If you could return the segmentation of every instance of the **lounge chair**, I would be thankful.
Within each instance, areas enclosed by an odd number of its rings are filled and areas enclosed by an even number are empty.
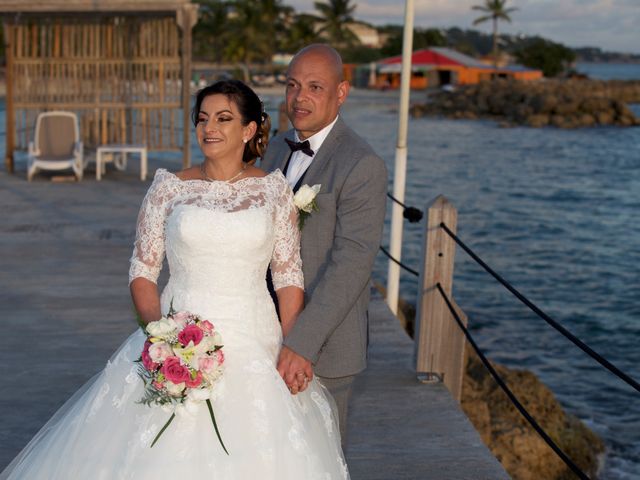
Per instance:
[[[71,168],[79,181],[82,179],[84,166],[83,153],[83,146],[80,139],[77,115],[73,112],[61,111],[51,111],[38,114],[36,122],[34,140],[29,143],[28,154],[28,180],[30,181],[35,173],[39,170],[61,170]]]

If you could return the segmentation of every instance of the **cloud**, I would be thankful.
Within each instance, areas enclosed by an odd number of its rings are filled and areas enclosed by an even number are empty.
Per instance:
[[[640,0],[513,0],[506,6],[517,7],[516,11],[511,14],[512,23],[501,22],[500,31],[506,33],[523,33],[529,35],[538,35],[573,47],[594,46],[607,50],[640,54]],[[446,27],[475,28],[490,31],[490,24],[473,27],[472,22],[480,13],[471,9],[472,5],[481,5],[484,0],[414,0],[415,26],[424,28],[433,27]],[[357,5],[355,18],[377,25],[388,24],[403,24],[405,3],[401,0],[368,0],[352,2]],[[314,11],[313,0],[284,0],[286,4],[293,6],[298,11]]]

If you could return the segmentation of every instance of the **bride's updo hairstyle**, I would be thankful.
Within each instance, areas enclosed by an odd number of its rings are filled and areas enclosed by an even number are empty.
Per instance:
[[[210,95],[222,94],[235,103],[242,117],[241,123],[245,126],[252,121],[256,123],[257,127],[256,133],[246,144],[242,160],[246,163],[254,163],[256,159],[263,156],[267,146],[270,127],[270,119],[267,113],[263,111],[262,103],[254,91],[241,81],[237,80],[222,80],[201,89],[197,94],[193,111],[192,112],[192,121],[197,127],[198,117],[203,100]]]

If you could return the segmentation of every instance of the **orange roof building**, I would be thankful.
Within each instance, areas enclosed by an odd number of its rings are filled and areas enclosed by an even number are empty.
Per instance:
[[[418,89],[448,85],[456,85],[473,84],[496,77],[503,78],[513,78],[519,80],[534,80],[542,78],[542,71],[531,69],[518,65],[510,65],[497,68],[486,64],[474,58],[449,48],[434,47],[427,49],[418,50],[412,53],[412,69],[411,88]],[[375,88],[399,88],[402,56],[395,56],[378,61],[376,67],[376,75]]]

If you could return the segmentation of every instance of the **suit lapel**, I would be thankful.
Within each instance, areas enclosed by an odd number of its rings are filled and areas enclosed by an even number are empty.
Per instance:
[[[295,193],[303,183],[303,179],[308,181],[305,183],[314,184],[318,182],[316,180],[325,169],[337,150],[343,133],[345,129],[345,125],[340,116],[336,123],[323,143],[314,158],[309,167],[304,173],[293,189]]]

